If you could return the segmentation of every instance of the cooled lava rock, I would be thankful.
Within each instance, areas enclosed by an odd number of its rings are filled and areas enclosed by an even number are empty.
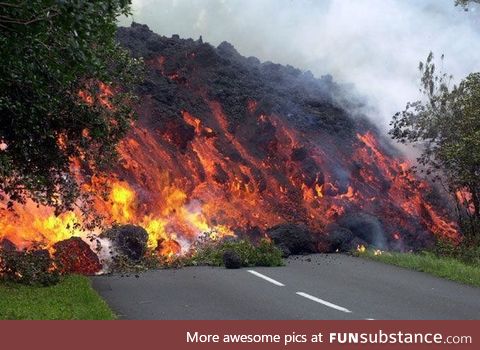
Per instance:
[[[5,239],[0,240],[0,252],[12,252],[17,250],[17,249],[14,243],[9,240],[5,238]]]
[[[237,228],[236,228],[234,232],[238,239],[247,239],[253,243],[256,244],[260,243],[261,240],[265,238],[265,233],[262,229],[257,226],[253,226],[255,227]],[[226,239],[227,237],[223,238]]]
[[[330,75],[316,78],[309,72],[240,55],[231,44],[224,42],[215,48],[202,40],[180,39],[178,35],[169,38],[155,34],[145,25],[132,23],[131,28],[118,28],[117,41],[135,57],[142,57],[145,62],[145,79],[137,88],[139,100],[136,110],[139,117],[127,138],[139,147],[126,147],[122,151],[123,158],[139,165],[112,169],[132,186],[143,190],[139,199],[146,213],[154,213],[164,196],[155,184],[164,183],[164,168],[168,174],[168,182],[204,204],[223,203],[221,210],[214,215],[206,215],[208,220],[245,230],[250,226],[264,227],[280,221],[307,225],[314,234],[308,234],[304,229],[293,229],[291,238],[281,236],[282,232],[274,234],[285,255],[317,251],[348,250],[350,235],[347,231],[334,232],[331,236],[317,234],[327,225],[349,213],[339,225],[362,241],[381,247],[398,227],[403,229],[401,244],[403,248],[424,246],[425,238],[432,237],[431,226],[450,234],[456,229],[434,223],[431,215],[415,214],[403,209],[416,197],[427,203],[425,190],[421,190],[403,175],[401,155],[361,110],[365,110],[363,99],[347,84],[336,83]],[[447,212],[448,206],[433,205],[438,214]],[[349,215],[358,212],[369,213],[371,217]],[[245,194],[255,200],[238,201]],[[292,244],[303,233],[305,240]],[[255,210],[261,215],[250,215]]]
[[[242,261],[240,257],[236,252],[231,250],[228,250],[224,252],[223,256],[223,260],[224,264],[227,269],[237,269],[241,267],[242,267]]]
[[[369,214],[363,213],[354,213],[356,214],[347,215],[343,217],[338,221],[338,225],[339,225],[351,231],[353,235],[362,241],[366,242],[370,246],[374,246],[378,248],[385,248],[387,244],[382,227],[382,225],[376,217]]]
[[[315,241],[316,247],[316,251],[314,252],[321,253],[329,253],[334,252],[336,251],[332,249],[332,245],[327,235],[321,234],[322,235],[317,235]]]
[[[59,269],[60,273],[73,273],[89,275],[95,274],[101,270],[102,266],[97,255],[93,252],[88,244],[78,237],[72,237],[72,238],[56,243],[53,247],[55,250],[54,257]]]
[[[131,260],[138,261],[144,256],[147,250],[148,233],[145,229],[139,226],[129,224],[127,225],[116,226],[103,232],[100,236],[100,238],[106,238],[113,242],[113,246],[117,253],[126,257]]]
[[[284,256],[303,254],[308,254],[317,252],[316,243],[312,233],[303,225],[289,224],[282,224],[270,228],[267,232],[268,235],[273,241],[282,251]]]
[[[164,130],[164,134],[170,142],[177,146],[181,151],[185,151],[188,145],[193,139],[195,135],[194,127],[188,125],[181,121],[174,120],[166,122],[163,128]]]
[[[353,247],[352,245],[352,241],[355,237],[353,233],[348,229],[344,227],[339,226],[335,224],[331,224],[326,229],[327,239],[329,243],[329,252],[347,252],[351,251]]]

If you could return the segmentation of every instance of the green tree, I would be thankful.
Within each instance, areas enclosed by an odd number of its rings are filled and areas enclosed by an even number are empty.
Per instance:
[[[455,0],[455,5],[458,6],[463,6],[467,11],[468,9],[468,5],[475,3],[480,4],[480,0]]]
[[[403,143],[420,144],[422,151],[418,161],[426,173],[436,180],[441,180],[445,186],[457,199],[462,216],[469,218],[468,234],[479,236],[480,210],[480,73],[473,73],[469,75],[457,85],[450,87],[452,77],[441,73],[437,74],[432,52],[424,63],[419,64],[422,73],[421,90],[425,99],[407,104],[405,110],[396,114],[393,118],[390,133],[393,138]]]
[[[86,176],[78,177],[71,165],[73,160],[78,160],[90,175],[101,173],[118,157],[115,151],[118,142],[125,134],[134,116],[132,109],[134,98],[132,87],[142,68],[141,62],[130,57],[128,53],[117,45],[115,41],[117,16],[129,14],[130,0],[85,1],[81,0],[31,0],[0,2],[0,195],[11,207],[14,202],[22,202],[29,197],[39,203],[54,207],[58,213],[71,208],[80,194],[79,183],[88,180]]]

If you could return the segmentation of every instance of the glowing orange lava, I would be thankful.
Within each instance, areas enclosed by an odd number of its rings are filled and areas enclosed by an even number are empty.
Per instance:
[[[275,225],[290,222],[303,223],[316,232],[321,232],[329,224],[349,213],[362,211],[380,217],[385,226],[385,235],[395,241],[402,241],[404,232],[423,228],[436,235],[454,238],[458,236],[456,225],[447,219],[423,197],[429,185],[417,179],[407,171],[409,163],[386,154],[372,132],[358,133],[349,153],[337,147],[325,133],[315,142],[290,126],[283,118],[275,115],[255,114],[257,103],[249,99],[246,107],[249,117],[234,133],[220,103],[208,100],[209,115],[196,115],[187,111],[179,111],[178,124],[164,125],[160,128],[149,127],[140,120],[118,147],[122,160],[106,181],[111,188],[107,198],[97,195],[94,200],[94,210],[103,217],[105,225],[132,223],[144,227],[149,235],[148,246],[167,259],[186,251],[199,236],[207,234],[214,239],[231,235],[237,230],[247,230],[255,227],[265,230]],[[7,238],[20,247],[26,247],[37,241],[50,248],[55,243],[73,236],[85,237],[91,233],[98,234],[100,229],[89,232],[82,229],[82,217],[79,212],[74,211],[55,216],[52,209],[28,202],[24,205],[14,205],[14,212],[0,207],[0,238]],[[99,102],[107,108],[111,108],[109,100],[113,93],[107,85],[100,84]],[[95,193],[95,177],[82,187]],[[92,103],[92,96],[80,90],[79,95],[86,103]],[[159,58],[153,64],[163,73],[165,59]],[[148,98],[143,106],[149,114]],[[76,168],[82,167],[77,160]]]

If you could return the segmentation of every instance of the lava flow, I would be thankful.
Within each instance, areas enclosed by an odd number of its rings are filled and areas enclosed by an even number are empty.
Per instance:
[[[200,235],[207,234],[214,238],[232,235],[250,235],[255,231],[267,236],[269,228],[287,223],[303,225],[320,238],[334,235],[339,229],[348,230],[360,245],[373,245],[380,249],[405,249],[425,245],[435,236],[457,237],[457,227],[445,214],[445,208],[432,200],[435,190],[427,183],[408,172],[409,165],[388,143],[365,117],[353,114],[339,103],[343,90],[328,77],[317,79],[295,69],[240,56],[230,44],[222,43],[217,49],[200,41],[160,37],[143,26],[135,24],[130,28],[120,28],[118,40],[135,55],[145,57],[148,67],[147,79],[138,89],[141,99],[138,109],[139,119],[119,147],[121,159],[107,180],[111,189],[107,199],[97,196],[94,201],[94,210],[104,217],[104,225],[133,224],[143,227],[148,233],[148,247],[167,257],[185,252]],[[76,211],[55,216],[51,209],[29,202],[22,206],[16,204],[13,211],[1,209],[0,238],[7,238],[18,247],[27,247],[36,242],[50,248],[56,243],[74,236],[85,238],[90,234],[100,234],[101,228],[87,231],[82,227],[82,216]],[[103,98],[107,109],[110,90]],[[88,96],[79,96],[88,102]]]

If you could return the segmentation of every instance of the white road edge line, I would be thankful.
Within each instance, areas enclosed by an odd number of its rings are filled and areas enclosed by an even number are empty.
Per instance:
[[[308,299],[324,305],[331,308],[347,313],[351,313],[353,312],[345,308],[329,302],[324,300],[308,294],[303,292],[296,292],[297,295],[304,297]]]
[[[285,286],[284,284],[273,279],[260,273],[253,270],[248,270],[248,272],[271,283],[278,286]]]

